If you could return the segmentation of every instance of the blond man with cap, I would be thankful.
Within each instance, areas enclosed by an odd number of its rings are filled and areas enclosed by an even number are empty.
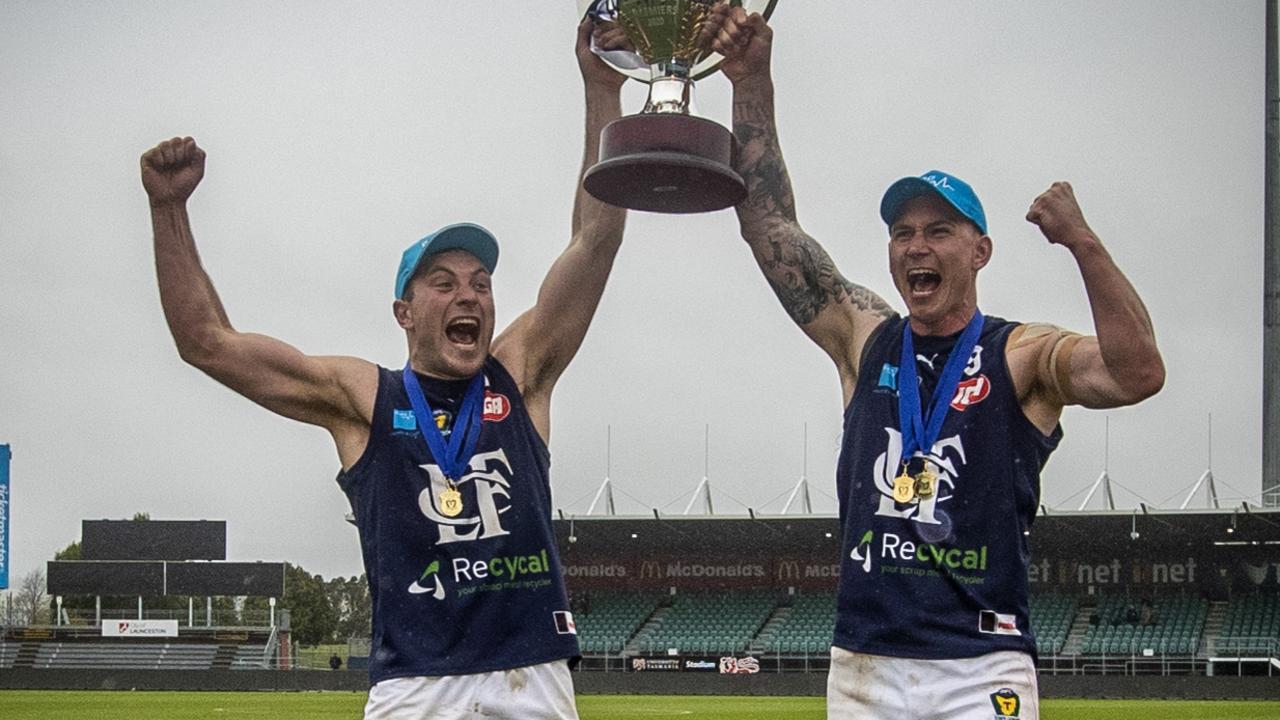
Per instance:
[[[568,661],[580,654],[551,526],[548,441],[552,390],[582,342],[603,291],[623,234],[624,212],[577,192],[570,243],[546,274],[534,306],[494,337],[494,302],[489,286],[498,261],[498,242],[477,224],[449,224],[406,249],[395,279],[394,317],[406,335],[409,357],[404,369],[388,369],[354,357],[310,357],[282,341],[233,329],[197,254],[185,204],[204,173],[204,153],[191,138],[174,138],[142,155],[142,177],[151,203],[157,271],[163,308],[182,358],[240,394],[285,417],[324,427],[334,440],[341,465],[338,482],[350,500],[359,531],[374,609],[367,718],[577,718]],[[584,169],[595,162],[600,129],[620,114],[619,89],[625,77],[607,68],[588,48],[592,25],[585,21],[579,28],[577,51],[586,97]]]
[[[1058,420],[1065,405],[1105,408],[1137,403],[1161,389],[1165,374],[1149,318],[1139,297],[1085,221],[1069,184],[1057,183],[1033,201],[1026,219],[1075,256],[1093,313],[1096,336],[1082,336],[1051,326],[984,317],[977,307],[977,275],[993,256],[985,213],[973,189],[954,175],[936,170],[892,183],[881,200],[880,215],[888,227],[889,271],[909,315],[902,318],[877,294],[844,278],[819,243],[802,230],[777,137],[770,66],[772,31],[759,16],[718,5],[714,13],[715,49],[727,56],[721,68],[733,83],[735,133],[741,145],[736,166],[748,184],[749,196],[737,209],[742,233],[770,285],[794,321],[836,364],[845,409],[843,444],[836,474],[843,544],[828,694],[828,718],[1035,719],[1038,715],[1034,635],[1029,623],[1027,531],[1038,507],[1040,470],[1062,436]]]

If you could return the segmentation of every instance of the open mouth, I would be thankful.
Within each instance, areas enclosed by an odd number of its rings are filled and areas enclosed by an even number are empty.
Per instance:
[[[478,319],[469,318],[458,318],[449,322],[446,327],[446,336],[453,344],[472,346],[478,343],[480,327]]]
[[[908,284],[912,295],[917,296],[926,296],[931,294],[940,286],[941,280],[940,274],[932,270],[924,269],[915,269],[909,271],[907,275]]]

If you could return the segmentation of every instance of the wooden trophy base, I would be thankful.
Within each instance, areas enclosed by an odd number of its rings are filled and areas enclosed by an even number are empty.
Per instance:
[[[744,181],[732,168],[734,139],[730,131],[713,121],[684,114],[642,113],[621,118],[608,124],[601,133],[600,161],[588,170],[583,180],[584,188],[594,197],[609,204],[636,210],[676,214],[708,212],[733,206],[745,199],[747,193]]]

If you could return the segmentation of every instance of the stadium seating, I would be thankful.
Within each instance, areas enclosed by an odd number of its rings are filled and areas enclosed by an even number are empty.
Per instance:
[[[583,591],[573,597],[574,618],[582,651],[586,653],[603,653],[620,654],[626,644],[655,610],[662,596],[655,593],[642,593],[612,590]]]
[[[674,596],[670,607],[665,609],[655,627],[647,627],[636,640],[636,646],[643,652],[661,652],[674,647],[684,653],[726,653],[742,651],[761,628],[776,605],[774,593],[766,591],[750,591],[735,593],[718,593],[706,592],[684,593]]]
[[[1061,652],[1065,644],[1077,611],[1077,602],[1074,597],[1051,593],[1034,594],[1030,599],[1030,618],[1032,627],[1036,636],[1037,649],[1040,655],[1054,655]]]
[[[40,644],[33,663],[34,668],[87,669],[103,668],[120,669],[163,669],[206,670],[212,668],[217,645],[141,643],[45,642]]]
[[[1150,622],[1144,625],[1135,616],[1138,601],[1123,595],[1102,596],[1096,611],[1097,621],[1087,631],[1082,648],[1085,655],[1114,655],[1137,654],[1172,655],[1193,654],[1198,651],[1200,639],[1208,612],[1208,602],[1202,598],[1178,596],[1156,598],[1151,604],[1152,609]]]
[[[1253,595],[1232,600],[1228,607],[1223,626],[1216,644],[1217,655],[1231,655],[1276,657],[1280,652],[1280,595]]]
[[[9,669],[13,667],[20,645],[17,643],[9,642],[0,637],[0,669]]]
[[[827,655],[830,650],[835,622],[835,598],[833,594],[797,595],[789,608],[779,608],[779,615],[785,613],[781,620],[760,637],[757,647],[764,652],[782,655]]]

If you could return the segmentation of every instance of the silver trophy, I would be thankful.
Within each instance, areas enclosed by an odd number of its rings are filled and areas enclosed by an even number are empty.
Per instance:
[[[616,22],[623,28],[629,48],[595,51],[617,71],[649,84],[649,95],[642,112],[615,120],[603,129],[600,142],[600,160],[584,175],[584,188],[596,198],[616,206],[663,213],[691,213],[717,210],[735,205],[747,196],[743,180],[733,169],[733,134],[720,124],[690,114],[693,82],[714,72],[723,58],[709,50],[710,38],[702,29],[712,7],[722,1],[769,17],[777,0],[579,0],[579,12],[590,15],[598,22]]]

